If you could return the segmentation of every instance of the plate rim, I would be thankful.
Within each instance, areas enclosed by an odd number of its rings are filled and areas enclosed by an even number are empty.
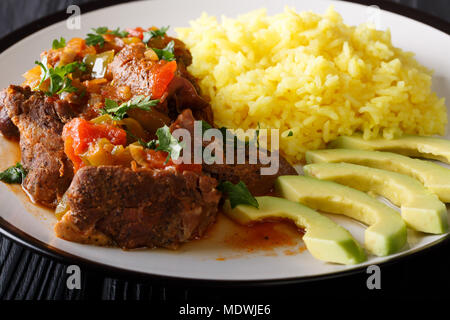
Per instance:
[[[188,278],[162,275],[142,272],[116,267],[84,258],[56,248],[37,239],[16,227],[0,217],[0,233],[9,239],[37,253],[56,260],[66,265],[75,264],[105,274],[128,279],[151,279],[156,282],[169,283],[174,283],[178,285],[215,286],[233,287],[240,286],[268,286],[303,283],[343,277],[363,273],[366,268],[365,266],[356,266],[348,270],[319,275],[289,278],[257,280],[219,280],[195,278]],[[383,0],[345,0],[343,1],[364,5],[378,5],[380,9],[395,13],[425,24],[450,35],[450,23],[440,18],[400,4]],[[44,28],[66,19],[68,15],[64,9],[55,13],[31,22],[0,38],[0,54],[22,39]],[[450,241],[450,234],[446,236],[401,256],[378,263],[377,266],[385,266],[401,262],[424,253],[432,249],[438,250]],[[128,2],[127,0],[99,0],[78,5],[83,13],[85,13]]]

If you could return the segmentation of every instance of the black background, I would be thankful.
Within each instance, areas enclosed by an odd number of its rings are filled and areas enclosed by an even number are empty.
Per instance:
[[[255,288],[251,286],[245,287],[206,286],[194,283],[168,282],[152,279],[133,279],[88,268],[82,268],[82,290],[68,290],[66,286],[66,265],[33,252],[0,235],[0,299],[5,300],[23,299],[34,300],[84,300],[88,299],[125,300],[142,300],[163,303],[179,304],[208,302],[220,304],[225,302],[242,303],[249,300],[259,303],[275,303],[284,300],[293,300],[303,301],[307,298],[324,297],[330,301],[343,298],[347,300],[384,298],[401,299],[427,298],[431,299],[448,298],[447,290],[450,286],[450,241],[392,264],[381,265],[381,290],[368,290],[366,284],[368,274],[363,272],[338,278],[309,283],[286,285],[275,285]],[[18,28],[39,18],[64,9],[71,4],[82,4],[93,0],[0,0],[0,38]],[[448,22],[450,18],[450,0],[398,0],[393,2],[401,3],[439,17]],[[175,312],[172,306],[169,312]],[[297,308],[294,303],[290,307]]]

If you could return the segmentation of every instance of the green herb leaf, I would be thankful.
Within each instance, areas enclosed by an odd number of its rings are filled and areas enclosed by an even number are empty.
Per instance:
[[[130,135],[136,139],[137,139],[138,143],[144,147],[148,149],[156,149],[157,145],[157,140],[151,140],[148,142],[146,142],[139,138],[137,138],[133,135],[132,134]]]
[[[175,60],[174,49],[174,40],[170,41],[164,49],[162,49],[152,48],[155,53],[157,54],[159,59],[161,60],[171,61]]]
[[[100,110],[102,114],[108,114],[115,120],[122,120],[130,109],[135,108],[144,109],[142,110],[150,111],[151,109],[150,107],[156,106],[159,102],[159,99],[151,100],[150,96],[146,97],[142,95],[139,95],[120,105],[116,102],[107,98],[105,100],[105,108]]]
[[[87,37],[85,40],[87,45],[94,45],[92,46],[98,45],[101,47],[103,47],[105,42],[103,35],[107,33],[108,32],[108,28],[106,27],[100,27],[96,28],[92,28],[92,30],[96,33],[89,33],[88,32]]]
[[[238,205],[242,204],[249,205],[254,207],[259,208],[259,205],[257,201],[250,192],[246,186],[245,183],[241,181],[235,185],[229,181],[223,181],[218,185],[218,190],[219,190],[227,194],[231,207],[234,208]]]
[[[166,164],[170,158],[177,161],[183,148],[185,144],[184,142],[180,142],[174,137],[172,135],[168,126],[166,125],[156,130],[156,134],[158,138],[157,144],[158,145],[155,150],[158,151],[164,151],[168,153],[168,156],[165,162]]]
[[[155,37],[163,37],[165,36],[167,31],[169,28],[169,26],[165,27],[163,27],[157,30],[150,30],[146,32],[143,33],[143,42],[146,43],[151,39]]]
[[[178,141],[175,137],[173,137],[168,126],[166,125],[156,130],[156,134],[158,138],[147,142],[142,141],[141,139],[137,139],[140,144],[146,148],[151,149],[158,151],[163,151],[169,153],[164,163],[165,165],[170,159],[177,160],[179,156],[186,143]]]
[[[291,131],[290,130],[287,136],[289,137],[293,136],[293,132]]]
[[[127,37],[129,33],[127,31],[123,30],[121,32],[120,28],[118,28],[109,32],[108,33],[116,36],[122,38]]]
[[[105,41],[102,35],[98,34],[89,33],[88,32],[87,37],[85,40],[87,45],[91,45],[93,46],[98,45],[103,48]]]
[[[35,61],[35,64],[39,65],[41,69],[41,80],[36,89],[40,89],[41,85],[45,80],[50,79],[49,90],[45,94],[49,96],[56,94],[60,94],[63,92],[73,92],[77,91],[77,88],[72,86],[72,80],[67,76],[70,74],[77,71],[86,72],[86,65],[81,62],[74,62],[63,66],[59,66],[55,68],[49,68],[47,65],[47,57],[43,57],[42,62]]]
[[[96,33],[100,35],[102,34],[106,34],[108,31],[108,27],[104,26],[96,28],[92,28],[92,30]]]
[[[39,83],[37,87],[38,90],[42,84],[49,76],[49,70],[47,66],[47,56],[44,56],[41,62],[37,61],[35,61],[35,64],[39,65],[41,70],[40,77],[41,81]]]
[[[201,120],[202,128],[202,132],[206,132],[204,131],[211,129],[212,127],[209,123],[203,120]]]
[[[120,28],[118,28],[112,31],[109,31],[108,27],[104,26],[103,27],[93,28],[91,29],[95,32],[93,33],[89,33],[87,34],[87,38],[85,40],[87,45],[93,45],[93,46],[97,45],[101,47],[101,49],[104,45],[105,41],[103,37],[103,35],[107,34],[111,34],[122,38],[128,36],[129,33],[125,31],[121,31]]]
[[[9,184],[18,183],[20,184],[25,178],[27,174],[27,172],[20,163],[15,163],[17,164],[8,168],[4,171],[0,173],[0,181],[2,181]]]
[[[53,40],[52,45],[52,49],[57,49],[62,48],[66,46],[66,42],[65,38],[61,37],[60,40],[56,39]]]

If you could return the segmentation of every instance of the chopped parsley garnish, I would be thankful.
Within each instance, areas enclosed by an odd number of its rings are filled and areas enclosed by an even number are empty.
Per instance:
[[[159,29],[155,30],[150,30],[143,33],[143,42],[146,43],[151,39],[155,37],[163,37],[165,36],[167,31],[169,28],[169,26],[165,27],[163,27]]]
[[[142,139],[138,138],[131,134],[130,134],[133,138],[137,139],[138,142],[144,147],[148,149],[156,149],[157,145],[157,140],[155,139],[148,142],[143,141]]]
[[[101,109],[101,114],[108,114],[115,120],[122,120],[130,109],[135,108],[144,109],[142,110],[150,111],[152,106],[156,106],[159,102],[159,99],[151,100],[150,96],[146,97],[142,95],[139,95],[120,105],[116,102],[107,98],[105,100],[105,108]]]
[[[212,126],[207,122],[203,120],[201,120],[202,128],[202,132],[205,132],[207,130],[212,129]]]
[[[116,29],[109,32],[109,33],[118,37],[122,38],[127,37],[129,33],[127,31],[123,30],[121,32],[120,28],[118,28]]]
[[[108,27],[104,26],[103,27],[93,28],[92,29],[95,33],[100,34],[106,34],[108,31]]]
[[[8,168],[4,171],[0,173],[0,181],[2,181],[9,184],[18,183],[20,184],[25,178],[27,174],[27,172],[20,163],[15,163],[17,164]]]
[[[56,94],[60,94],[63,92],[74,92],[78,90],[76,87],[72,86],[72,80],[67,76],[76,71],[86,72],[86,65],[81,62],[74,62],[66,65],[60,66],[53,68],[47,66],[47,57],[43,57],[42,62],[35,61],[35,64],[39,65],[41,69],[41,80],[36,89],[40,89],[42,84],[45,80],[50,79],[50,83],[48,91],[44,93],[49,96]]]
[[[260,207],[257,201],[250,192],[244,182],[240,181],[238,184],[234,184],[229,181],[223,181],[219,184],[218,189],[227,195],[230,202],[231,208],[235,208],[236,206],[241,204],[248,205],[258,208]]]
[[[155,150],[158,151],[164,151],[168,153],[168,156],[165,162],[166,164],[170,158],[174,160],[178,159],[182,150],[184,146],[184,142],[180,142],[174,137],[172,135],[168,126],[166,125],[156,130],[156,134],[158,138],[157,144],[158,145]]]
[[[169,42],[166,47],[162,49],[152,48],[153,50],[157,55],[160,60],[172,61],[175,60],[174,49],[174,42],[173,40]]]
[[[120,29],[118,28],[112,31],[109,31],[108,27],[99,27],[97,28],[92,28],[92,30],[96,33],[89,33],[87,34],[87,38],[85,40],[87,45],[94,45],[92,46],[98,45],[103,48],[105,41],[103,35],[107,34],[111,34],[120,37],[126,37],[129,33],[125,31],[120,31]]]
[[[291,131],[290,130],[287,136],[289,137],[293,136],[293,132]]]
[[[150,142],[145,142],[138,138],[139,143],[146,148],[151,149],[158,151],[163,151],[169,153],[164,163],[165,164],[171,159],[176,160],[178,159],[183,148],[186,143],[178,141],[175,137],[173,137],[168,126],[166,125],[156,130],[156,134],[159,139],[148,141]]]
[[[52,49],[58,49],[62,48],[66,46],[66,42],[65,38],[61,37],[58,41],[58,39],[54,39],[52,43]]]
[[[99,28],[94,29],[96,28],[91,29],[96,33],[89,33],[88,32],[87,37],[85,40],[87,45],[91,45],[93,46],[98,45],[101,47],[103,47],[105,42],[103,35],[104,34],[107,32],[107,28],[105,27],[101,27]],[[105,28],[106,30],[103,29]]]

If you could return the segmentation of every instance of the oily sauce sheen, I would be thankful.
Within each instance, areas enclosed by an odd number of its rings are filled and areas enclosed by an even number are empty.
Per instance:
[[[224,237],[225,244],[237,249],[242,249],[251,252],[261,250],[272,250],[278,247],[294,247],[299,245],[303,233],[291,222],[287,220],[279,220],[275,221],[266,221],[245,226],[235,223],[234,229]]]
[[[249,252],[264,251],[269,252],[278,247],[285,247],[284,254],[289,255],[300,253],[305,249],[301,242],[303,231],[299,229],[290,221],[281,219],[261,222],[250,225],[241,225],[232,221],[223,214],[219,213],[218,221],[209,229],[207,234],[204,238],[208,239],[210,234],[214,233],[215,225],[226,220],[231,226],[221,238],[221,242],[234,249]],[[0,160],[4,163],[12,164],[20,161],[20,150],[18,144],[1,139],[2,150],[8,150],[8,152],[0,154]],[[36,204],[29,194],[28,198],[35,205],[42,209],[51,212],[48,208]],[[20,187],[12,186],[8,185],[13,192],[20,193]],[[267,195],[276,196],[276,194],[272,191]]]

